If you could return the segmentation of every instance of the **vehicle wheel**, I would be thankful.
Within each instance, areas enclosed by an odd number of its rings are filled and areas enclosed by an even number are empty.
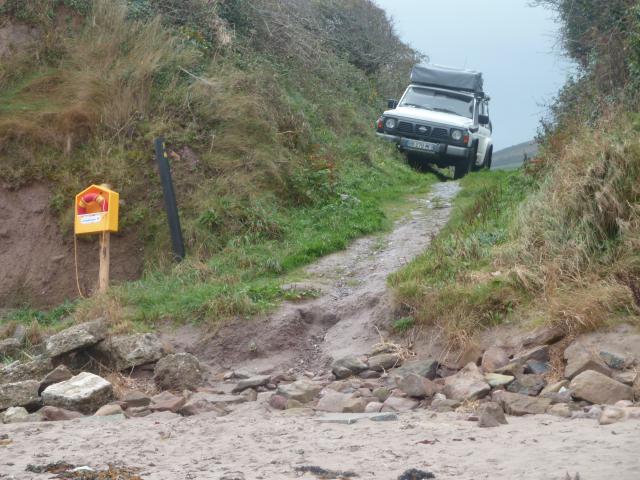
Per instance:
[[[427,164],[422,156],[406,152],[406,156],[408,164],[413,168],[418,171],[423,172],[427,170]]]
[[[467,157],[462,163],[456,163],[454,167],[454,179],[456,180],[462,178],[468,174],[474,161],[473,160],[477,154],[473,153]]]
[[[493,147],[490,147],[490,148],[484,162],[483,167],[488,170],[490,170],[491,169],[492,161]]]

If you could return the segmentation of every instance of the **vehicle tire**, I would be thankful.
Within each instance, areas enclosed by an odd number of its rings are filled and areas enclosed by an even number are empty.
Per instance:
[[[413,154],[408,152],[405,153],[409,165],[416,170],[420,172],[424,172],[427,171],[427,162],[425,162],[424,158],[418,155]]]
[[[474,161],[472,160],[476,157],[475,148],[472,153],[461,163],[456,163],[454,167],[454,181],[462,178],[468,174]]]
[[[490,147],[490,148],[484,162],[483,166],[486,170],[490,170],[492,165],[492,161],[493,147]]]

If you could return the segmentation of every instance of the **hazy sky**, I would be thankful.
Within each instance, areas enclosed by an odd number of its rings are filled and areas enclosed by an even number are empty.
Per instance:
[[[529,7],[529,0],[374,0],[391,15],[402,39],[429,57],[434,64],[475,69],[484,73],[486,91],[492,97],[491,110],[496,150],[533,139],[546,103],[554,96],[563,84],[569,70],[569,64],[561,55],[557,42],[558,27],[551,12],[540,7]]]

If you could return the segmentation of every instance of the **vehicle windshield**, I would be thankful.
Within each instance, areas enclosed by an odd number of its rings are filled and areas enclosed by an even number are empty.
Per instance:
[[[449,113],[469,118],[473,118],[473,98],[469,96],[463,95],[425,88],[415,87],[409,87],[399,106],[417,108]]]

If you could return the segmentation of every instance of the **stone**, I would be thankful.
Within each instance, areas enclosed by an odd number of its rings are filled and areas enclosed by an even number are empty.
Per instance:
[[[640,401],[640,375],[637,375],[635,379],[633,384],[632,389],[633,394],[636,401]]]
[[[615,380],[630,386],[633,386],[635,380],[638,375],[637,371],[630,370],[619,372],[614,372],[613,377]]]
[[[261,376],[256,376],[246,379],[241,380],[237,385],[233,388],[232,393],[240,393],[250,388],[255,388],[265,386],[271,382],[271,376],[267,375],[259,375]]]
[[[23,422],[28,421],[29,415],[28,411],[22,407],[11,407],[6,410],[2,415],[2,423],[8,424],[13,423],[19,423]]]
[[[552,405],[547,409],[547,414],[563,418],[572,418],[573,412],[568,404],[564,403],[560,403]]]
[[[45,389],[51,385],[62,382],[68,380],[73,377],[72,372],[64,365],[58,365],[54,370],[49,373],[43,378],[39,388],[39,393],[43,392]]]
[[[184,405],[176,411],[183,416],[192,416],[201,414],[214,412],[219,415],[225,415],[228,413],[223,404],[211,401],[211,397],[203,393],[196,393],[191,395]]]
[[[625,420],[627,415],[625,410],[622,408],[614,407],[610,406],[606,406],[603,410],[599,418],[599,425],[608,425],[616,423]]]
[[[611,370],[591,349],[576,340],[564,351],[564,357],[567,362],[565,369],[565,378],[572,379],[585,371],[590,370],[599,372],[609,377],[612,376]]]
[[[386,387],[380,387],[373,390],[372,394],[379,402],[383,403],[391,394],[392,393],[390,389]]]
[[[343,413],[364,413],[366,407],[368,403],[365,399],[361,398],[351,398],[346,401],[343,407]]]
[[[516,380],[509,384],[507,388],[508,392],[523,394],[521,395],[537,396],[542,390],[547,385],[543,375],[534,375],[530,374],[528,375],[524,374],[517,377]]]
[[[153,412],[164,412],[168,411],[176,414],[186,403],[185,397],[181,395],[177,395],[167,391],[166,391],[152,397],[151,398],[151,402],[148,408]]]
[[[241,394],[248,400],[246,401],[252,402],[256,401],[258,397],[258,390],[254,389],[255,388],[251,388],[246,390]],[[263,391],[267,391],[266,387],[257,387],[259,388],[262,394]]]
[[[499,347],[493,346],[485,351],[482,357],[481,365],[484,371],[489,373],[494,372],[498,369],[502,368],[510,363],[509,356],[505,349]]]
[[[20,351],[21,347],[21,342],[14,338],[7,338],[0,341],[0,357],[14,357],[18,355]]]
[[[380,412],[383,406],[383,403],[377,402],[369,402],[365,408],[365,413],[375,413]]]
[[[269,401],[269,405],[273,408],[277,410],[285,410],[286,408],[288,399],[284,396],[276,394],[275,394],[270,397]]]
[[[381,372],[377,372],[372,370],[365,370],[359,374],[359,377],[363,379],[373,379],[380,378],[381,376]]]
[[[513,358],[512,362],[519,364],[524,366],[529,360],[534,360],[545,363],[550,361],[550,357],[549,352],[551,348],[547,345],[540,346],[534,347],[518,354]]]
[[[557,392],[553,392],[545,393],[544,395],[540,395],[541,397],[550,399],[552,404],[562,404],[571,403],[573,400],[571,393],[569,389],[564,388]]]
[[[27,380],[35,380],[39,381],[51,371],[54,367],[50,358],[42,356],[34,358],[34,360],[24,363],[17,361],[7,365],[0,370],[0,384],[20,382]]]
[[[301,402],[297,400],[293,399],[288,399],[287,402],[287,407],[286,405],[287,410],[294,409],[304,409],[304,404]]]
[[[104,379],[91,373],[83,372],[67,380],[47,387],[42,393],[43,401],[45,405],[59,407],[84,413],[92,413],[113,399],[113,388],[111,383]]]
[[[42,416],[43,421],[66,421],[74,419],[84,417],[80,412],[68,410],[63,408],[56,407],[50,406],[44,406],[39,412]]]
[[[49,356],[54,357],[76,350],[93,346],[104,339],[106,335],[106,324],[101,320],[97,320],[91,322],[75,325],[56,334],[48,338],[46,342],[46,351]]]
[[[413,410],[418,407],[419,403],[418,401],[409,398],[405,398],[392,396],[385,401],[381,410],[383,412],[405,412]]]
[[[121,400],[126,404],[127,409],[131,408],[140,407],[145,407],[149,405],[151,401],[149,396],[139,391],[134,391],[125,392]]]
[[[633,407],[634,403],[632,401],[626,400],[622,400],[618,402],[613,406],[620,408],[626,408]]]
[[[457,400],[447,399],[444,395],[440,394],[436,394],[430,406],[431,410],[438,411],[436,412],[443,413],[450,412],[454,411],[461,406],[461,402]]]
[[[487,395],[491,390],[491,388],[484,378],[478,367],[473,363],[469,363],[458,373],[445,379],[445,384],[443,393],[450,399],[462,401],[471,401],[480,399]]]
[[[405,363],[394,371],[394,377],[402,377],[409,374],[413,374],[432,380],[436,378],[439,361],[432,359],[427,359],[423,360],[415,360]]]
[[[537,360],[531,359],[525,363],[524,373],[530,374],[541,375],[548,373],[550,369],[550,364],[547,362],[541,362]]]
[[[518,362],[511,362],[505,366],[498,369],[494,372],[503,375],[516,376],[524,374],[524,365]]]
[[[562,339],[565,335],[563,330],[557,327],[549,326],[544,326],[538,328],[523,338],[522,343],[524,347],[529,347],[533,345],[549,345],[557,342]]]
[[[154,374],[154,382],[160,389],[167,390],[194,390],[202,384],[203,378],[203,372],[200,363],[196,357],[188,353],[179,353],[166,356],[158,361],[155,367]]]
[[[322,385],[317,383],[305,380],[299,380],[290,384],[280,385],[276,391],[276,393],[283,396],[288,399],[295,400],[303,404],[308,403],[316,397],[322,389]]]
[[[377,413],[349,413],[324,415],[315,419],[318,423],[328,423],[350,425],[362,420],[368,420],[376,422],[390,421],[394,421],[398,419],[398,416],[393,413],[387,412],[381,413]]]
[[[544,398],[537,397],[532,397],[525,395],[503,391],[494,391],[492,397],[493,401],[501,405],[505,413],[515,416],[521,416],[531,414],[544,414],[551,405],[551,400]]]
[[[101,407],[95,412],[94,416],[99,417],[109,416],[116,415],[122,415],[124,412],[121,406],[117,404],[108,404]]]
[[[596,371],[588,370],[579,374],[571,381],[570,388],[573,397],[596,404],[614,404],[618,401],[623,400],[633,400],[633,392],[632,388],[614,380],[603,374]]]
[[[128,418],[139,418],[148,416],[152,413],[149,407],[143,406],[141,407],[131,407],[126,409],[128,410],[125,410],[125,416]]]
[[[352,398],[351,394],[340,393],[329,390],[318,402],[316,409],[319,411],[339,413],[343,413],[346,402]]]
[[[392,353],[383,353],[370,357],[368,360],[369,369],[376,371],[385,371],[399,366],[403,363],[399,355]]]
[[[622,370],[625,366],[625,357],[617,354],[613,352],[605,351],[600,351],[600,357],[608,367],[617,370]]]
[[[356,375],[368,369],[368,365],[359,358],[355,356],[347,356],[333,362],[331,366],[332,372],[338,379],[343,379],[353,375]]]
[[[504,412],[501,406],[494,402],[488,402],[481,405],[477,410],[478,422],[479,427],[486,428],[491,428],[500,426],[508,423],[505,417]]]
[[[398,381],[398,389],[406,394],[410,397],[419,398],[432,397],[436,392],[435,386],[431,380],[413,373],[408,373]]]
[[[557,393],[562,389],[565,388],[565,389],[569,386],[570,382],[567,380],[562,380],[546,386],[545,386],[541,392],[540,393],[541,396],[545,396],[546,394]]]
[[[25,381],[17,382],[0,385],[0,411],[13,407],[24,407],[28,409],[36,407],[40,405],[40,397],[38,393],[39,381],[33,380],[27,380]]]
[[[17,324],[15,327],[11,337],[12,338],[18,341],[21,345],[25,342],[27,335],[27,330],[26,326],[21,324]]]
[[[484,375],[484,379],[491,387],[496,388],[506,386],[515,380],[515,376],[496,374],[498,373],[488,373]]]
[[[103,364],[117,371],[121,371],[143,365],[153,363],[161,359],[167,353],[162,342],[157,334],[149,333],[142,334],[122,335],[110,337],[96,345],[92,350],[95,357]]]
[[[236,395],[218,394],[206,392],[197,392],[197,394],[204,398],[209,402],[219,406],[225,408],[232,405],[236,405],[248,402],[247,396],[241,395]]]

